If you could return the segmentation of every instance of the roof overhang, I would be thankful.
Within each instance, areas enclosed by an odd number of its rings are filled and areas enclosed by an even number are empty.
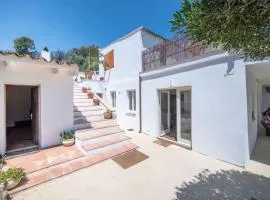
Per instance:
[[[78,67],[73,65],[71,66],[66,65],[62,65],[55,63],[46,63],[45,61],[35,60],[24,58],[16,58],[9,56],[0,56],[0,69],[2,70],[18,72],[26,70],[38,72],[39,71],[48,71],[49,73],[56,74],[61,74],[74,75],[78,69]]]

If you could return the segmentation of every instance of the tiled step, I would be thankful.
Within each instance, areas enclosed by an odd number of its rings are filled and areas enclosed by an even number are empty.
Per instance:
[[[93,101],[93,100],[86,97],[85,98],[83,97],[84,98],[73,99],[73,103],[75,104],[80,103],[91,103],[92,105]]]
[[[116,121],[113,119],[109,120],[104,120],[89,122],[88,121],[78,122],[74,123],[74,130],[77,130],[89,128],[100,128],[109,126],[114,125],[116,125]]]
[[[76,130],[74,131],[78,130],[87,129],[91,128],[91,123],[82,123],[78,124],[74,124],[73,126],[73,130]]]
[[[86,102],[74,102],[74,106],[79,107],[83,107],[94,106],[92,101],[88,101]]]
[[[82,111],[91,111],[102,110],[106,110],[101,106],[92,106],[94,105],[90,106],[84,107],[86,106],[83,107],[79,106],[75,106],[73,107],[75,112]]]
[[[88,93],[84,93],[81,91],[73,91],[73,95],[76,96],[88,95],[86,94]]]
[[[84,156],[80,150],[75,146],[67,147],[61,146],[57,146],[59,147],[54,147],[49,149],[41,150],[37,152],[19,157],[15,158],[9,159],[6,161],[8,166],[10,167],[14,167],[23,166],[24,169],[26,173],[31,173],[37,171],[63,163],[76,159],[77,159]],[[44,159],[42,163],[36,161],[40,160],[39,159],[44,157],[43,151],[46,151],[46,156],[50,159],[46,160]],[[57,154],[54,153],[57,152]],[[60,155],[62,154],[63,156]],[[67,155],[69,156],[64,156]]]
[[[40,184],[54,179],[71,173],[87,167],[98,163],[103,161],[120,155],[129,152],[138,148],[138,146],[134,144],[130,143],[113,149],[105,151],[103,153],[93,156],[85,156],[78,159],[72,160],[68,162],[47,168],[36,172],[32,173],[26,175],[27,181],[26,183],[22,184],[18,187],[9,192],[11,193],[9,194],[13,194],[32,187]]]
[[[77,92],[78,91],[73,91],[73,96],[76,97],[83,96],[87,96],[87,93]]]
[[[105,138],[104,138],[100,141],[88,144],[82,145],[83,150],[87,152],[95,150],[108,146],[125,141],[130,140],[131,138],[123,134],[119,135],[114,135],[113,137]]]
[[[113,125],[115,126],[111,126],[97,129],[89,129],[78,131],[76,133],[76,139],[83,141],[92,139],[106,136],[111,135],[117,133],[123,133],[125,132],[121,129],[120,129],[118,125]]]
[[[74,117],[90,116],[103,115],[103,113],[106,111],[102,109],[98,109],[96,110],[92,110],[88,111],[90,110],[86,111],[88,110],[84,111],[74,111]]]
[[[74,116],[74,122],[75,124],[79,122],[93,122],[98,121],[105,120],[104,117],[103,110],[102,114],[89,116],[84,115],[78,116]],[[112,119],[115,119],[115,115],[111,116],[114,118]]]
[[[109,119],[111,120],[106,120],[94,122],[91,123],[91,126],[94,128],[100,128],[110,126],[117,125],[117,121],[114,119]]]
[[[73,101],[73,102],[78,101],[87,100],[91,100],[90,97],[89,99],[87,95],[81,95],[79,96],[74,96]]]

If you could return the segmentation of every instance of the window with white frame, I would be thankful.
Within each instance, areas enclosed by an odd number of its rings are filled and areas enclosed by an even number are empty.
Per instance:
[[[116,106],[116,91],[111,91],[110,94],[111,92],[111,97],[112,107],[115,108]]]
[[[129,90],[128,92],[127,90],[128,99],[129,107],[128,107],[130,111],[136,111],[136,91],[134,90]]]

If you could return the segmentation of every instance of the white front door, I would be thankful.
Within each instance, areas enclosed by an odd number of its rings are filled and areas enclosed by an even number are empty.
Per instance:
[[[160,91],[160,106],[161,126],[161,136],[162,136],[170,132],[170,92],[168,91]]]

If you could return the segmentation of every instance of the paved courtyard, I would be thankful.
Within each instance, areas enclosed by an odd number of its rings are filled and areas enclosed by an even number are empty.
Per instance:
[[[270,165],[266,163],[260,163],[256,161],[250,161],[245,170],[241,168],[200,154],[171,144],[167,147],[162,146],[153,142],[155,139],[142,134],[130,133],[128,135],[132,137],[134,143],[141,147],[137,150],[149,157],[131,167],[123,168],[114,161],[109,160],[73,173],[16,194],[13,196],[15,200],[20,199],[49,200],[75,200],[79,199],[86,200],[92,199],[143,200],[152,200],[205,199],[249,199],[254,198],[259,200],[270,199]]]

